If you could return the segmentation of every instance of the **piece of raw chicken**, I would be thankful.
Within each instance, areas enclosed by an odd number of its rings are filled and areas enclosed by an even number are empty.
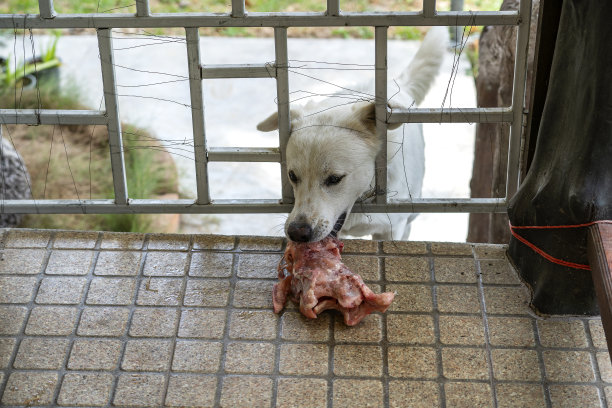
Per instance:
[[[280,280],[273,288],[273,304],[275,313],[279,313],[284,307],[288,296],[292,300],[300,305],[300,313],[309,318],[316,318],[318,314],[327,309],[336,309],[344,315],[345,324],[351,326],[358,324],[364,317],[374,311],[385,312],[394,299],[394,292],[376,294],[366,286],[361,277],[353,273],[342,263],[340,254],[343,248],[344,244],[336,238],[330,236],[318,242],[310,243],[298,243],[289,241],[283,258],[278,267],[278,276]]]

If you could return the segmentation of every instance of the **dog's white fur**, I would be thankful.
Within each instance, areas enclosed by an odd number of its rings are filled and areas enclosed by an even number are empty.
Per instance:
[[[285,232],[289,238],[295,238],[296,228],[302,228],[303,238],[311,242],[319,241],[331,233],[337,221],[343,213],[349,215],[342,229],[342,234],[354,236],[372,235],[373,239],[407,239],[410,231],[409,224],[418,214],[350,214],[353,205],[374,189],[375,159],[382,145],[376,136],[373,101],[362,101],[342,106],[342,99],[331,97],[322,101],[310,102],[304,106],[291,109],[291,132],[286,152],[287,171],[295,178],[292,182],[295,199],[295,205],[285,224]],[[400,125],[389,125],[387,149],[388,167],[387,189],[389,200],[421,197],[424,172],[424,142],[421,123]],[[391,108],[408,108],[418,104],[423,100],[439,70],[448,42],[448,34],[445,27],[431,29],[409,65],[396,81],[389,81],[388,103]],[[272,131],[278,129],[278,118],[275,112],[256,127],[262,131]],[[373,84],[361,84],[350,89],[358,91],[356,98],[374,94]]]

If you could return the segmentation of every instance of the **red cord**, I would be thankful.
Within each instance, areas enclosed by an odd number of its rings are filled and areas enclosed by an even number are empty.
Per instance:
[[[530,248],[544,258],[553,263],[576,269],[587,270],[591,270],[589,265],[575,263],[556,258],[539,248],[535,245],[516,233],[514,229],[553,229],[576,228],[588,227],[597,224],[604,224],[602,223],[612,224],[612,220],[602,220],[582,224],[553,226],[514,226],[510,223],[510,232],[515,238]]]

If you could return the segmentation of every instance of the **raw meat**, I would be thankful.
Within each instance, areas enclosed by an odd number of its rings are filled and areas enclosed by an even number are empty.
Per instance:
[[[300,305],[300,313],[309,318],[316,318],[318,314],[327,309],[336,309],[344,315],[345,324],[351,326],[358,324],[364,317],[374,311],[385,312],[394,299],[394,292],[376,294],[366,286],[361,277],[353,273],[342,263],[340,254],[343,248],[343,243],[337,239],[330,236],[318,242],[310,243],[298,243],[290,241],[287,246],[284,256],[278,267],[278,276],[280,280],[273,288],[273,298],[274,312],[279,313],[284,307],[288,297]]]

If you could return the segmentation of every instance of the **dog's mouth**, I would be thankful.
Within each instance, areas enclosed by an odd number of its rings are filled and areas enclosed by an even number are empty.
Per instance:
[[[335,238],[336,238],[338,233],[341,229],[342,228],[345,221],[346,220],[347,212],[343,212],[340,216],[335,223],[333,228],[329,235]]]

